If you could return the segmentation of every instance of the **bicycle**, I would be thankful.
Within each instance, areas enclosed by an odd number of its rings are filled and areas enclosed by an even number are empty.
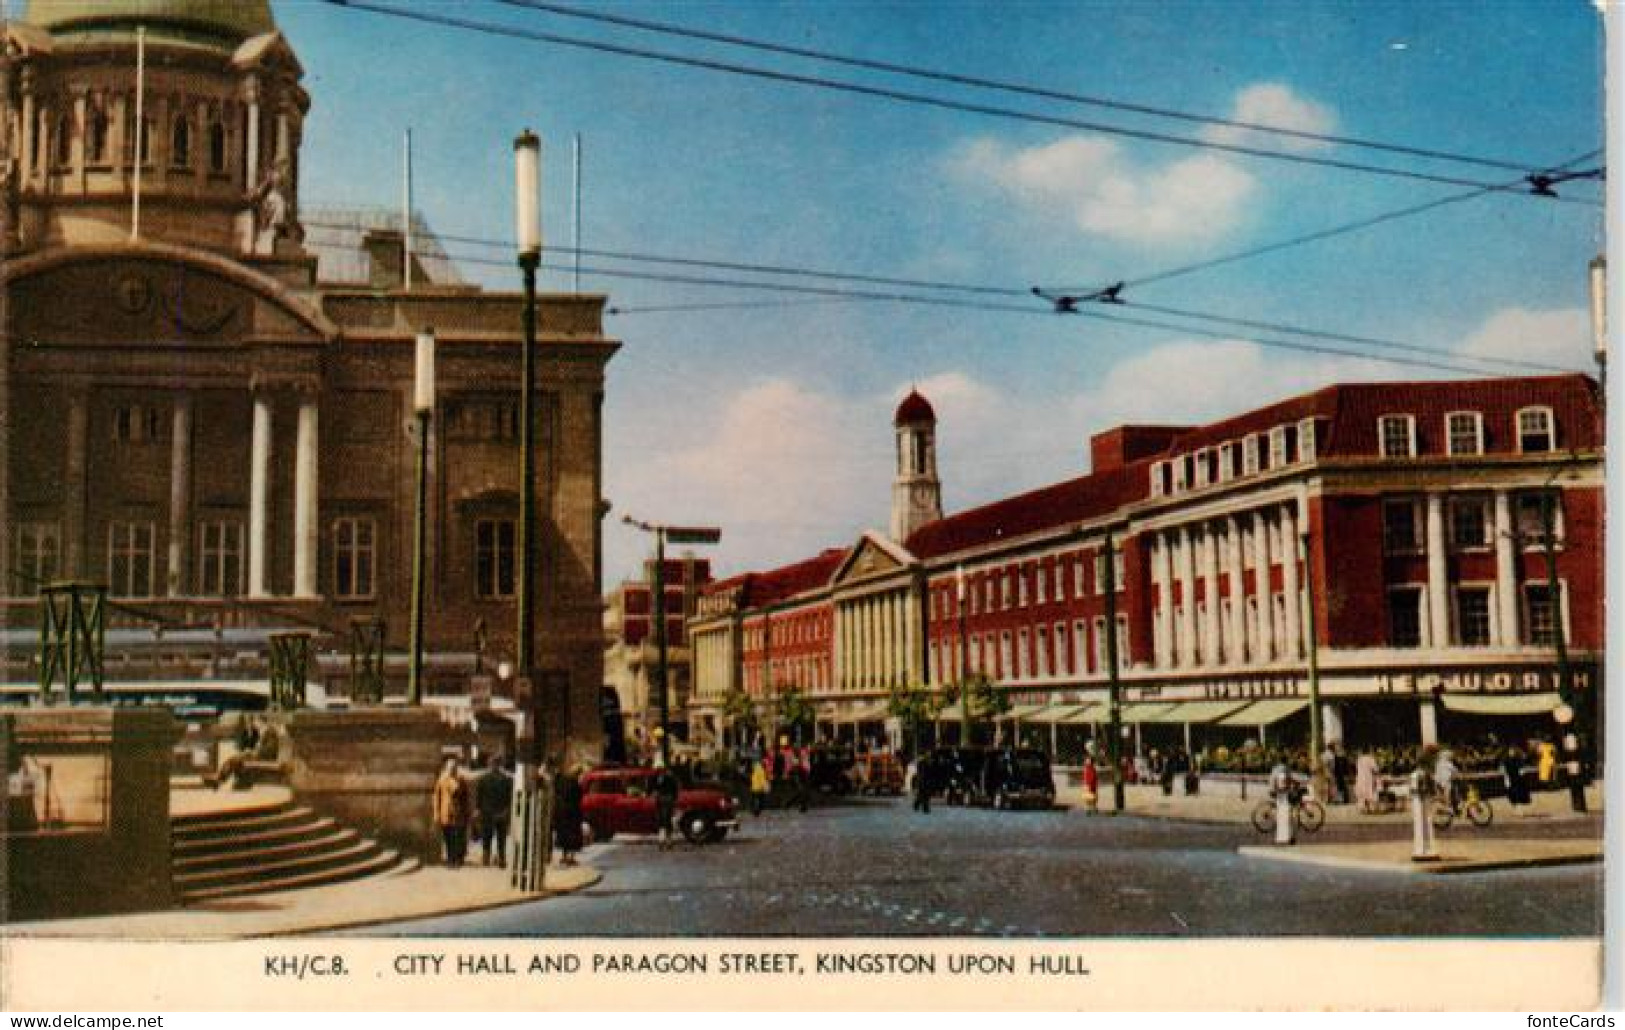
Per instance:
[[[1458,802],[1454,797],[1441,798],[1436,801],[1431,814],[1431,820],[1435,829],[1442,830],[1447,829],[1458,815],[1464,815],[1473,825],[1481,828],[1489,826],[1493,819],[1493,811],[1488,801],[1484,800],[1476,786],[1470,784],[1467,788],[1465,798]]]
[[[1295,823],[1304,832],[1313,833],[1319,830],[1324,824],[1326,814],[1323,806],[1302,788],[1291,789],[1289,797]],[[1251,814],[1252,825],[1260,834],[1273,834],[1276,824],[1276,803],[1273,797],[1259,802]]]

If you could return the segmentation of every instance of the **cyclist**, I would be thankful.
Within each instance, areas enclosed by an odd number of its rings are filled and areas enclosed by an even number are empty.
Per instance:
[[[1459,769],[1455,763],[1453,752],[1447,749],[1440,752],[1433,772],[1433,778],[1441,801],[1449,807],[1453,813],[1459,813],[1460,805],[1458,775]]]

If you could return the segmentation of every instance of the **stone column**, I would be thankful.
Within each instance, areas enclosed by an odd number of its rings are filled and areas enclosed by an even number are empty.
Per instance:
[[[1152,560],[1155,577],[1157,581],[1158,601],[1153,613],[1154,659],[1157,667],[1166,668],[1171,665],[1172,652],[1170,636],[1172,627],[1171,576],[1167,539],[1164,534],[1156,533],[1152,535]],[[1080,661],[1078,668],[1084,667]]]
[[[172,421],[171,461],[168,532],[167,593],[172,598],[186,593],[190,569],[189,556],[193,547],[192,490],[192,428],[193,402],[189,395],[182,394],[175,397]]]
[[[64,545],[63,567],[68,578],[85,578],[90,576],[87,537],[89,398],[84,390],[76,388],[69,392],[67,400],[67,420],[62,490]]]
[[[1226,517],[1226,571],[1229,582],[1228,594],[1231,605],[1231,614],[1225,658],[1229,665],[1243,665],[1247,660],[1247,616],[1245,592],[1243,586],[1243,556],[1240,523],[1234,515]]]
[[[844,689],[844,679],[842,673],[842,663],[844,656],[841,628],[842,612],[837,602],[832,597],[831,602],[830,644],[830,671],[832,690],[839,691]]]
[[[1275,656],[1273,607],[1271,583],[1270,537],[1268,521],[1264,511],[1260,510],[1253,513],[1256,616],[1256,645],[1255,653],[1260,661],[1271,661]]]
[[[918,653],[920,640],[919,629],[919,607],[916,602],[913,591],[904,593],[902,605],[904,655],[902,666],[902,676],[905,687],[927,678],[917,674],[920,658]]]
[[[1323,737],[1326,743],[1341,743],[1344,739],[1343,705],[1332,702],[1323,702],[1322,709]]]
[[[1431,699],[1424,699],[1419,701],[1419,725],[1421,744],[1430,745],[1438,743],[1437,720],[1437,707]]]
[[[1300,542],[1298,538],[1297,507],[1296,502],[1287,502],[1280,510],[1283,575],[1283,591],[1285,598],[1285,632],[1284,655],[1290,660],[1297,660],[1303,653],[1302,612],[1302,599],[1300,591],[1299,556]]]
[[[1216,535],[1216,523],[1210,522],[1205,525],[1203,536],[1203,569],[1205,606],[1203,652],[1203,664],[1212,666],[1221,663],[1220,631],[1221,621],[1221,601],[1219,591],[1219,542]]]
[[[1436,648],[1447,647],[1450,643],[1449,595],[1444,508],[1444,496],[1437,492],[1427,494],[1426,507],[1427,586],[1428,624],[1430,633],[1429,646]]]
[[[317,597],[317,559],[319,534],[318,461],[318,397],[312,392],[300,397],[296,435],[294,519],[294,595],[303,598]]]
[[[268,393],[256,392],[253,397],[253,408],[250,471],[249,542],[249,582],[248,593],[251,598],[267,597],[267,547],[270,458],[272,443],[272,404]]]
[[[1509,493],[1505,490],[1497,490],[1494,497],[1494,522],[1496,573],[1496,591],[1498,618],[1496,643],[1501,646],[1514,647],[1520,645],[1522,636],[1519,617],[1519,589],[1516,564],[1516,546]]]
[[[1182,591],[1178,648],[1180,666],[1188,668],[1196,664],[1195,578],[1194,541],[1188,525],[1178,528],[1179,552],[1179,575],[1182,585]],[[1105,663],[1104,652],[1101,657],[1102,668]]]
[[[88,125],[88,115],[87,98],[82,87],[75,90],[73,101],[73,116],[70,123],[75,136],[70,142],[71,171],[76,188],[83,191],[85,183]],[[139,126],[137,126],[137,140],[139,141]]]

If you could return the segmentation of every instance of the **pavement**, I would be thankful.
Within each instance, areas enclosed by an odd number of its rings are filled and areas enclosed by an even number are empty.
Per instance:
[[[1517,811],[1503,798],[1490,800],[1495,822],[1483,832],[1459,819],[1452,829],[1437,834],[1438,862],[1411,861],[1411,817],[1403,802],[1395,813],[1363,814],[1356,805],[1326,805],[1326,823],[1320,834],[1299,833],[1296,845],[1250,844],[1239,846],[1238,853],[1249,858],[1372,871],[1431,874],[1473,872],[1603,861],[1601,785],[1587,789],[1587,813],[1574,813],[1567,791],[1535,793],[1530,804]],[[1225,783],[1223,789],[1195,795],[1163,795],[1159,786],[1128,785],[1125,810],[1135,815],[1197,822],[1248,823],[1252,809],[1267,796],[1261,789],[1251,789],[1244,800],[1235,784]],[[1113,808],[1110,788],[1101,791],[1101,811],[1109,813]],[[1350,837],[1337,831],[1350,830],[1358,837],[1323,843],[1327,838]]]
[[[11,924],[6,933],[19,937],[208,940],[254,938],[362,928],[390,921],[468,913],[523,902],[533,902],[581,890],[599,882],[600,873],[590,866],[550,867],[546,873],[547,889],[539,893],[522,893],[509,886],[507,869],[469,865],[458,869],[426,867],[321,887],[229,899],[165,911]]]

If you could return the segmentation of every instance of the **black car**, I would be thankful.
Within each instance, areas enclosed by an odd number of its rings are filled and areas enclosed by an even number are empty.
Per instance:
[[[1053,805],[1055,793],[1049,761],[1041,751],[1028,748],[959,746],[934,748],[921,767],[934,792],[942,793],[949,804],[990,805],[995,808],[1048,807]]]
[[[814,791],[838,795],[849,794],[853,788],[851,771],[856,761],[854,749],[850,745],[822,744],[813,746],[809,755],[810,773],[810,785]]]

